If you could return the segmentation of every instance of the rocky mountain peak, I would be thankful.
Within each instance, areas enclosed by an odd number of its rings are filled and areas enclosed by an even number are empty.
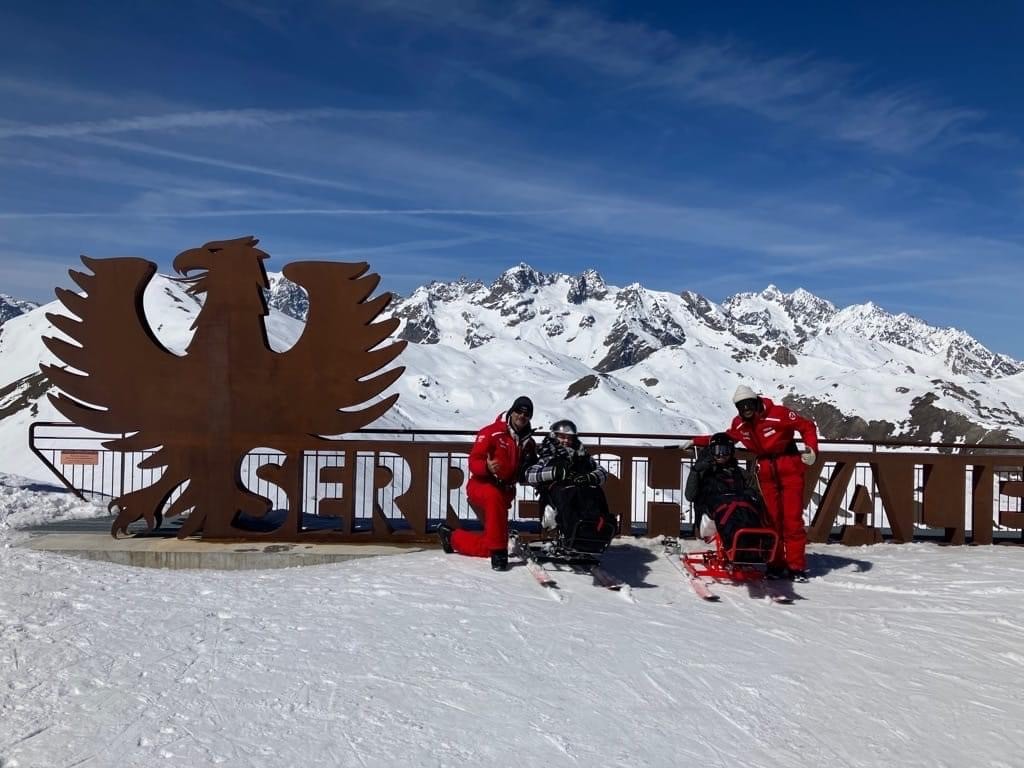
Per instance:
[[[425,287],[419,288],[412,295],[417,296],[421,291],[429,301],[451,302],[483,290],[485,286],[482,282],[468,280],[465,276],[461,276],[456,282],[447,282],[433,281]]]
[[[6,294],[0,293],[0,325],[12,318],[26,313],[39,306],[37,303],[15,298]]]
[[[520,263],[501,274],[492,286],[492,291],[499,289],[512,290],[523,292],[530,290],[551,282],[548,276],[536,270],[532,267],[524,263]]]
[[[287,279],[279,272],[268,272],[269,289],[265,292],[268,306],[273,308],[296,319],[305,320],[308,314],[309,304],[308,296],[303,288]]]
[[[921,354],[943,359],[951,372],[957,374],[987,376],[1012,376],[1024,371],[1024,363],[991,351],[968,334],[955,328],[936,328],[906,313],[894,315],[871,302],[838,310],[828,324],[828,333],[837,331],[896,346]]]
[[[608,290],[603,278],[596,270],[588,269],[579,275],[570,277],[566,300],[572,304],[579,305],[589,299],[601,300],[607,296]]]

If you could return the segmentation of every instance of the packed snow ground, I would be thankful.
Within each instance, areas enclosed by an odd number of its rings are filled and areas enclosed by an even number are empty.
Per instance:
[[[787,607],[752,599],[742,588],[717,586],[723,601],[710,605],[698,600],[652,540],[619,540],[606,562],[632,585],[631,596],[601,590],[584,575],[558,575],[562,602],[556,602],[520,567],[496,574],[482,561],[428,551],[330,565],[257,572],[175,571],[139,569],[36,552],[17,546],[28,534],[18,528],[41,520],[101,513],[31,481],[0,475],[0,766],[360,766],[697,766],[704,768],[1019,766],[1024,740],[1024,549],[1012,546],[957,548],[925,544],[811,548],[812,582],[796,587],[805,599]]]

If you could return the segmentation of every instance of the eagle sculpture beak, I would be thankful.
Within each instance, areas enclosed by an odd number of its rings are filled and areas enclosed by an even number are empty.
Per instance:
[[[204,248],[195,248],[184,251],[178,254],[173,261],[172,265],[176,272],[184,277],[188,277],[188,273],[198,270],[209,271],[211,264],[211,256],[215,251],[211,249],[203,247]]]

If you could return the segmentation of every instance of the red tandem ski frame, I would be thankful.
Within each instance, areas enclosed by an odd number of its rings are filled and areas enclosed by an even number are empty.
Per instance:
[[[765,580],[766,564],[774,559],[778,544],[778,534],[769,528],[744,528],[736,532],[733,539],[733,546],[727,550],[723,548],[719,535],[714,537],[715,549],[683,552],[680,556],[683,567],[695,578],[708,578],[718,582],[728,582],[739,584]],[[743,562],[750,557],[756,558],[758,562]],[[771,545],[767,546],[765,539],[770,539]]]

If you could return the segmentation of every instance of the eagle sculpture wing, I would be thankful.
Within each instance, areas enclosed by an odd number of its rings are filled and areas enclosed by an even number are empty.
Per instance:
[[[126,440],[109,441],[106,446],[118,450],[152,448],[161,443],[168,427],[180,424],[189,403],[170,403],[161,394],[161,387],[174,377],[181,377],[187,373],[188,361],[167,350],[155,336],[146,320],[143,308],[143,292],[156,271],[156,264],[140,258],[117,258],[97,260],[82,256],[83,263],[92,270],[92,275],[70,269],[69,275],[85,292],[84,296],[65,289],[56,289],[57,297],[72,316],[47,313],[48,320],[75,343],[54,337],[44,337],[43,342],[57,358],[81,373],[75,373],[67,367],[44,364],[40,367],[45,376],[63,392],[48,395],[57,410],[74,423],[100,433],[127,433],[136,435]]]
[[[373,322],[390,300],[390,293],[367,300],[379,283],[379,275],[365,275],[367,263],[311,262],[292,262],[283,269],[284,275],[308,291],[309,311],[303,334],[293,347],[281,355],[283,370],[288,380],[286,390],[291,394],[287,418],[295,431],[312,435],[338,435],[362,428],[389,410],[399,396],[395,393],[365,408],[357,408],[379,395],[401,376],[405,367],[399,367],[371,376],[396,358],[407,345],[404,341],[380,346],[400,324],[397,318]]]

